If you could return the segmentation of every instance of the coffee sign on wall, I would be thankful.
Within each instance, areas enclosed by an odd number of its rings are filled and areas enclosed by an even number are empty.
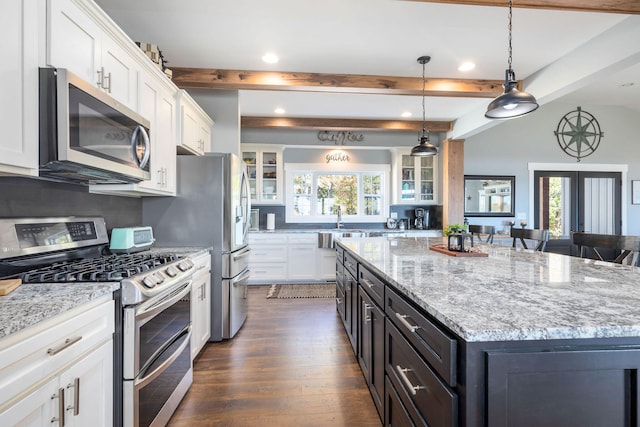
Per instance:
[[[327,142],[332,142],[336,145],[345,145],[346,142],[360,142],[364,140],[364,135],[361,133],[354,133],[350,131],[337,131],[333,132],[329,131],[319,131],[317,136],[320,141]]]

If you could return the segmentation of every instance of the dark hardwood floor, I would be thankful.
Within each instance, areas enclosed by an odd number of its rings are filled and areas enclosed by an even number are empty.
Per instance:
[[[220,343],[209,343],[194,362],[194,377],[193,384],[168,425],[174,427],[193,426],[275,426],[279,427],[300,426],[373,426],[380,427],[381,423],[362,374],[336,311],[334,299],[266,299],[268,286],[249,286],[249,313],[246,323],[234,339]]]

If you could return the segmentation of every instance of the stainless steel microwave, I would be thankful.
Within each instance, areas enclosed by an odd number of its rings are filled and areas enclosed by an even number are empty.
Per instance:
[[[150,178],[150,164],[149,121],[113,98],[109,95],[65,69],[40,68],[40,84],[39,175],[43,178],[88,185],[95,184],[109,184],[134,183]]]

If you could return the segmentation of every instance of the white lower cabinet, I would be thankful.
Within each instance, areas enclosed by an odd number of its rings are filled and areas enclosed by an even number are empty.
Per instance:
[[[289,234],[287,247],[288,253],[288,257],[287,280],[292,281],[313,281],[317,279],[317,273],[316,252],[318,244],[317,241],[317,234],[313,233],[300,233],[298,234]]]
[[[0,340],[0,358],[3,362],[0,372],[0,426],[75,426],[108,427],[113,425],[113,357],[114,303],[110,300],[74,316],[61,315],[59,323],[55,318],[12,336],[10,345],[5,345],[6,341]]]
[[[263,284],[287,282],[321,282],[335,280],[335,251],[331,249],[318,249],[318,235],[314,232],[269,232],[267,233],[249,233],[249,245],[251,249],[250,267],[251,275],[249,283],[254,284]]]
[[[193,259],[196,271],[193,277],[191,296],[192,337],[191,348],[192,361],[196,357],[210,338],[211,330],[211,296],[210,292],[211,282],[211,276],[210,272],[211,264],[211,255],[208,253],[198,256]]]
[[[249,267],[251,274],[249,281],[250,284],[261,284],[278,282],[286,279],[287,275],[287,260],[288,254],[287,247],[288,241],[287,234],[281,233],[249,233],[249,244],[250,250]]]

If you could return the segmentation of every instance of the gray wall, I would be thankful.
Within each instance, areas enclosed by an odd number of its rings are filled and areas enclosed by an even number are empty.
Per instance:
[[[211,136],[212,140],[212,152],[226,152],[240,154],[240,109],[238,91],[214,91],[203,89],[189,89],[188,92],[203,110],[213,119],[215,123],[213,127]]]
[[[506,121],[495,127],[469,138],[465,142],[465,174],[477,174],[516,175],[516,189],[515,212],[526,212],[529,223],[529,188],[528,163],[576,163],[576,159],[568,155],[562,151],[553,133],[562,117],[567,113],[576,109],[577,105],[561,103],[552,103],[527,116]],[[626,234],[640,235],[640,205],[631,205],[630,181],[640,179],[640,113],[623,107],[581,105],[582,109],[596,117],[604,134],[599,147],[596,152],[580,161],[581,166],[588,167],[589,164],[605,164],[628,165],[627,186],[626,190],[627,202],[623,207],[627,214]],[[502,225],[505,219],[474,218],[471,223]]]
[[[90,216],[100,216],[105,218],[108,229],[119,227],[137,226],[141,225],[142,211],[141,199],[124,197],[90,194],[88,188],[80,185],[59,183],[29,178],[0,177],[0,218],[15,217]]]

